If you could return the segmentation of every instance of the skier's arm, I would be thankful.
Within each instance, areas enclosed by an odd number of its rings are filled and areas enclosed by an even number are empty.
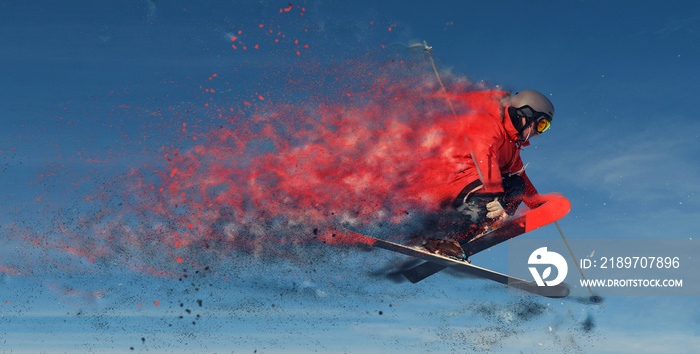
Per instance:
[[[536,189],[528,177],[525,171],[523,171],[521,175],[525,183],[525,195],[528,196],[533,196],[538,194],[537,190]]]
[[[523,200],[523,202],[528,208],[533,209],[538,207],[543,204],[549,200],[554,196],[559,194],[549,194],[543,195],[538,193],[534,186],[524,171],[519,175],[522,177],[525,183],[525,194]]]

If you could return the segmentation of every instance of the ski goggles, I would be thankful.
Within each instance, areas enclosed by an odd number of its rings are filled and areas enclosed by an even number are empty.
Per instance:
[[[534,126],[538,134],[540,134],[548,130],[551,125],[552,118],[546,113],[536,111],[529,106],[526,105],[516,109],[516,111],[521,117],[525,117],[527,120],[527,122],[535,122]]]

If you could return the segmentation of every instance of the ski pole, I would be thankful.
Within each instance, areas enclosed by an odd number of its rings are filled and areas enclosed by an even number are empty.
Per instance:
[[[580,266],[568,242],[567,241],[561,228],[557,221],[555,221],[555,224],[559,232],[575,263],[579,272],[586,283],[586,285],[592,297],[594,295]]]
[[[448,104],[455,118],[458,117],[452,103],[449,97],[446,89],[436,68],[433,57],[431,53],[432,47],[427,45],[427,41],[424,40],[424,50],[427,54],[435,74],[440,85],[445,95]],[[467,137],[465,136],[464,138],[467,144],[471,156],[482,184],[485,185],[485,180],[482,173]]]

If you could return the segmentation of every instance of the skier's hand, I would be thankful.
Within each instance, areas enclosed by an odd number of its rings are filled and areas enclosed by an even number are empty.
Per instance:
[[[487,211],[487,218],[497,220],[495,221],[499,223],[505,221],[508,215],[503,207],[496,197],[495,200],[486,204]]]

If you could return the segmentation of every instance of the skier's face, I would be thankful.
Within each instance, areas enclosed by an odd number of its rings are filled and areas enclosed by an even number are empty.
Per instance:
[[[531,137],[539,135],[536,128],[535,127],[535,122],[532,122],[526,126],[522,132],[519,137],[522,142],[524,142],[528,141]],[[522,124],[525,125],[526,123],[526,119],[525,117],[521,117],[522,121]]]

